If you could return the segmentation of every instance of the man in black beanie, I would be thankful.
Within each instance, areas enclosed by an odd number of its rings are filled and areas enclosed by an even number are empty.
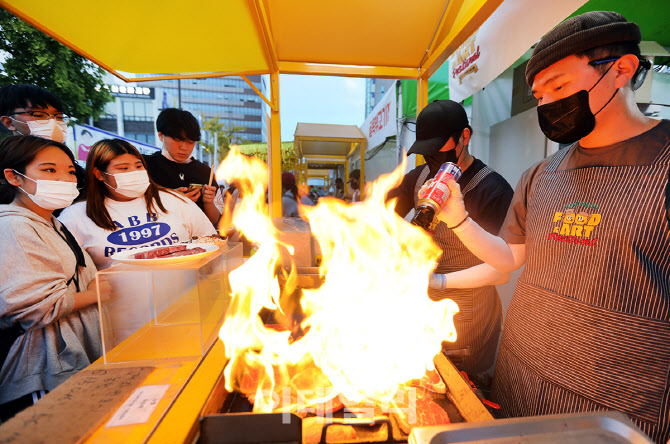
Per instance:
[[[507,417],[603,410],[622,410],[656,442],[665,443],[670,437],[670,276],[670,122],[654,120],[643,115],[636,105],[634,90],[639,87],[651,63],[641,59],[638,45],[641,39],[639,27],[615,12],[590,12],[567,20],[545,35],[535,48],[525,74],[539,103],[537,110],[541,129],[549,139],[570,145],[528,169],[520,180],[499,237],[492,236],[470,219],[453,231],[475,255],[500,271],[513,271],[526,264],[508,311],[493,382],[493,397]],[[451,182],[452,195],[441,216],[449,224],[460,221],[466,213],[458,184]],[[477,281],[475,272],[468,278]]]
[[[416,126],[416,140],[407,154],[422,154],[427,162],[406,174],[401,184],[388,194],[388,199],[397,198],[395,210],[402,218],[417,207],[419,199],[418,192],[427,181],[433,179],[444,162],[456,163],[463,172],[458,182],[463,189],[466,209],[471,217],[486,230],[494,235],[498,234],[513,195],[513,189],[502,176],[470,154],[468,147],[472,132],[465,109],[458,103],[450,100],[438,100],[427,105],[418,116]],[[451,231],[452,224],[438,223],[431,230],[433,239],[443,252],[435,271],[436,275],[431,276],[428,295],[432,300],[453,299],[459,306],[461,311],[453,317],[458,336],[456,342],[443,342],[443,349],[459,369],[465,371],[480,386],[490,386],[491,375],[486,373],[493,367],[502,324],[502,306],[495,285],[507,282],[509,275],[484,266],[491,272],[472,286],[459,286],[458,275],[462,270],[482,264],[481,260],[472,254]]]

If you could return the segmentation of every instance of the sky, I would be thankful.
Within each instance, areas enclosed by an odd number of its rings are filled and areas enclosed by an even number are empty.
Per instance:
[[[279,75],[279,89],[281,136],[281,141],[292,141],[297,123],[350,124],[360,126],[364,122],[365,94],[365,78],[353,78],[322,76],[290,75]]]

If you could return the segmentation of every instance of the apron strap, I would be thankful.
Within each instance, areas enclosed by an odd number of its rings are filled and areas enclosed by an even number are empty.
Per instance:
[[[462,190],[462,194],[464,195],[473,189],[485,178],[490,174],[495,171],[486,165],[485,167],[475,174],[475,175],[466,185]]]
[[[425,164],[424,167],[420,173],[415,184],[414,195],[413,194],[414,200],[414,205],[415,210],[418,202],[418,193],[420,189],[426,181],[426,179],[430,171],[428,164]]]
[[[575,143],[569,147],[564,148],[559,150],[553,157],[551,161],[548,166],[543,170],[546,172],[556,172],[561,163],[568,154],[571,151],[576,148],[577,143]]]
[[[670,164],[670,140],[663,148],[654,163],[655,164],[667,165]]]

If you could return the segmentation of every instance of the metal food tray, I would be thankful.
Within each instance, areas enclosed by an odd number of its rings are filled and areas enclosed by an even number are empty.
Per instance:
[[[585,443],[594,444],[601,443],[616,444],[621,443],[652,444],[654,443],[621,412],[593,412],[587,413],[553,415],[505,419],[475,423],[465,423],[440,426],[413,428],[408,439],[408,444],[476,443],[481,444],[541,443],[546,444]]]

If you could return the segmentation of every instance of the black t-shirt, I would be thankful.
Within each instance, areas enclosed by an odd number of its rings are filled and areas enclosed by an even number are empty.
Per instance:
[[[514,193],[508,182],[497,172],[491,172],[481,182],[464,196],[465,207],[472,219],[489,233],[497,235],[501,227]],[[421,172],[425,166],[421,165],[405,175],[401,184],[389,192],[388,199],[397,198],[395,210],[401,217],[405,217],[414,207],[414,194],[416,183]],[[486,166],[481,160],[475,158],[473,162],[463,173],[458,182],[463,189],[477,173]],[[433,178],[436,173],[429,173],[426,180]]]
[[[168,159],[159,152],[144,157],[150,177],[158,184],[166,188],[175,189],[182,187],[187,187],[191,184],[207,184],[211,173],[211,168],[207,165],[197,160],[193,159],[188,163],[180,163],[174,162]],[[196,203],[202,209],[204,208],[202,194]],[[216,186],[216,181],[214,177],[211,185]]]
[[[563,149],[573,150],[562,160],[557,170],[562,171],[590,167],[633,166],[651,165],[659,155],[661,151],[670,140],[670,121],[662,120],[656,126],[645,132],[629,139],[608,146],[595,148],[583,148],[578,144]],[[526,242],[526,215],[529,201],[532,197],[534,189],[541,174],[553,159],[554,154],[537,163],[524,172],[517,186],[513,201],[500,234],[505,241],[511,244],[521,244]],[[668,218],[670,222],[670,180],[666,188],[665,204]]]

